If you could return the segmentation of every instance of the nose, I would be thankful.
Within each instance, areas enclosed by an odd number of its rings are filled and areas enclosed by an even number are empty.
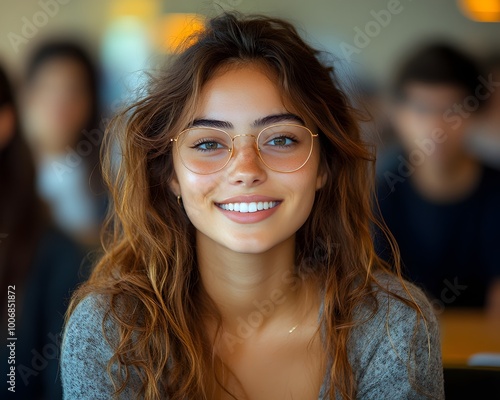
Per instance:
[[[233,153],[228,170],[229,178],[231,184],[251,187],[261,184],[267,179],[267,175],[265,167],[260,158],[256,147],[255,138],[253,135],[237,135],[240,136],[249,136],[247,137],[238,139],[238,143],[233,142]],[[236,135],[233,140],[238,137]]]

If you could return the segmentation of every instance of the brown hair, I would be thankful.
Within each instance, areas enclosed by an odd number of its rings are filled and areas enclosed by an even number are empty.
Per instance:
[[[325,327],[325,350],[332,358],[329,398],[334,399],[336,390],[344,398],[354,398],[356,391],[355,379],[348,358],[347,344],[356,308],[369,298],[375,299],[372,286],[377,285],[375,271],[397,274],[405,288],[397,264],[393,271],[376,256],[371,235],[372,222],[379,225],[372,211],[374,175],[373,171],[374,157],[370,149],[361,140],[356,118],[347,98],[335,82],[332,69],[319,62],[318,52],[305,43],[291,24],[280,19],[226,13],[209,21],[205,29],[196,35],[193,42],[176,56],[169,67],[153,80],[145,97],[122,113],[116,120],[107,140],[121,143],[122,160],[118,168],[114,168],[108,152],[106,156],[106,178],[112,193],[113,202],[103,238],[105,253],[96,266],[88,282],[75,293],[66,318],[88,293],[108,294],[112,300],[105,319],[111,318],[118,328],[119,338],[106,333],[109,341],[115,345],[115,353],[107,367],[111,377],[111,365],[116,364],[122,373],[112,377],[118,394],[124,389],[129,378],[128,368],[135,368],[142,377],[141,395],[148,399],[164,397],[172,400],[209,398],[208,381],[219,381],[211,367],[214,362],[213,347],[199,328],[208,306],[199,302],[200,287],[194,248],[194,228],[169,188],[174,172],[170,140],[185,127],[203,86],[221,67],[236,62],[258,62],[270,68],[277,77],[277,84],[285,97],[317,126],[320,143],[320,166],[327,174],[326,184],[317,192],[312,212],[296,236],[296,272],[299,276],[312,275],[323,281],[324,309],[321,322]],[[406,303],[421,313],[416,303],[392,293]]]
[[[36,194],[35,177],[35,168],[31,153],[20,132],[18,115],[12,88],[4,71],[0,67],[0,108],[11,107],[15,122],[14,131],[12,137],[5,147],[0,149],[0,185],[2,192],[0,199],[0,281],[2,293],[7,292],[7,285],[16,283],[18,294],[24,289],[24,282],[34,259],[43,225],[46,221],[46,212]],[[2,324],[7,316],[5,308],[1,313]]]

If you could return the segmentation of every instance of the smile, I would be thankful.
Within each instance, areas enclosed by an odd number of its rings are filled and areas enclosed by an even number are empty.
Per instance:
[[[281,203],[280,201],[270,201],[268,202],[252,202],[222,203],[216,203],[217,206],[222,209],[228,211],[233,211],[243,213],[254,213],[260,211],[271,209],[275,207]]]

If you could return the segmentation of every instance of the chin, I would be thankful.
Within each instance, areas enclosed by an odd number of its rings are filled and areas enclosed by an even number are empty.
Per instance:
[[[228,249],[236,253],[249,254],[260,254],[264,253],[268,251],[280,243],[275,241],[264,240],[264,238],[246,238],[244,239],[234,238],[231,240],[224,240],[221,244]]]

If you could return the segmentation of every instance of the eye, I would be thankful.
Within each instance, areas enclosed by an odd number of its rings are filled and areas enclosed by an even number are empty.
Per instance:
[[[208,140],[201,140],[191,146],[194,149],[201,151],[212,151],[222,149],[226,147],[222,144],[216,141],[206,139]]]
[[[293,144],[297,142],[294,139],[284,135],[280,135],[269,140],[266,144],[268,144],[272,146],[277,146],[281,147],[293,145]]]

